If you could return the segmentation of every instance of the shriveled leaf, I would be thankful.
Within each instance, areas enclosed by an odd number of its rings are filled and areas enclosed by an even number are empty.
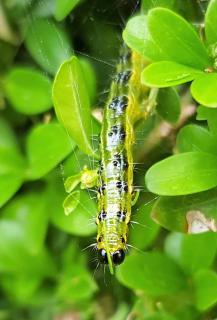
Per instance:
[[[54,81],[53,88],[53,99],[56,112],[58,119],[62,124],[67,132],[70,136],[77,144],[81,150],[89,155],[94,155],[94,151],[91,146],[90,142],[91,134],[91,123],[90,104],[84,77],[83,71],[78,59],[74,56],[69,60],[65,61],[61,66],[58,72]]]
[[[148,28],[152,38],[155,43],[164,53],[168,55],[169,60],[194,68],[202,70],[210,66],[210,59],[204,45],[203,45],[193,27],[183,18],[177,14],[170,10],[165,8],[155,8],[150,11],[148,15]]]
[[[210,74],[205,74],[201,75],[195,79],[191,86],[191,92],[194,99],[205,106],[210,107],[217,108],[217,74],[215,73],[208,73]]]
[[[31,115],[41,113],[46,111],[52,107],[51,90],[51,83],[48,77],[43,74],[39,71],[30,68],[24,67],[14,67],[9,73],[6,78],[5,82],[6,96],[15,110],[24,114]]]
[[[80,183],[81,177],[81,173],[77,173],[79,174],[76,174],[72,176],[68,177],[64,183],[64,186],[67,193],[68,193],[72,192],[75,187]]]
[[[80,191],[73,191],[67,196],[63,203],[63,206],[65,214],[66,215],[68,216],[70,214],[75,210],[77,206],[80,202]]]
[[[154,193],[161,195],[184,195],[198,192],[207,190],[217,186],[217,169],[216,165],[217,157],[213,155],[207,153],[199,152],[185,152],[187,153],[178,154],[167,158],[153,165],[147,172],[145,178],[146,185],[149,190]]]
[[[141,81],[146,85],[152,87],[157,87],[161,88],[174,86],[191,81],[198,77],[198,76],[203,73],[199,70],[194,69],[185,65],[180,64],[172,61],[162,61],[151,64],[144,69],[141,75]]]

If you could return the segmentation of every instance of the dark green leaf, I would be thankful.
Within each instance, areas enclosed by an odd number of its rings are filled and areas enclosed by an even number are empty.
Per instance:
[[[144,205],[140,207],[133,218],[132,225],[133,223],[133,227],[130,231],[129,243],[135,247],[141,249],[147,248],[150,244],[151,245],[154,240],[157,236],[159,232],[159,225],[154,222],[153,221],[150,216],[152,206],[153,205],[149,204],[148,205]]]
[[[172,260],[165,255],[155,252],[148,252],[150,253],[137,254],[128,256],[125,261],[117,270],[117,277],[120,282],[129,288],[136,290],[142,290],[147,294],[153,296],[171,295],[179,291],[185,287],[186,283],[185,279],[179,268],[177,266]]]
[[[217,157],[207,153],[199,152],[188,152],[186,153],[178,154],[170,157],[159,162],[152,166],[147,172],[145,178],[147,188],[152,192],[161,195],[183,195],[207,190],[212,188],[217,185],[217,169],[216,165]]]
[[[29,163],[29,167],[26,174],[28,179],[37,179],[43,176],[56,166],[74,149],[75,145],[73,142],[67,135],[63,128],[57,123],[49,123],[47,124],[42,124],[32,129],[28,137],[27,142],[27,155]]]
[[[201,75],[195,79],[191,86],[191,92],[193,97],[200,103],[208,107],[212,107],[216,108],[217,106],[217,74],[215,73],[208,73],[210,74],[205,74]]]
[[[56,19],[59,21],[63,20],[79,2],[81,0],[56,0],[55,14],[54,12],[54,14]]]
[[[170,230],[174,231],[187,232],[187,230],[193,232],[194,231],[201,232],[210,230],[215,231],[217,223],[217,192],[216,188],[211,190],[191,195],[186,196],[168,197],[160,197],[156,202],[153,208],[152,213],[152,218],[158,223],[164,227]]]
[[[184,65],[198,69],[204,69],[210,66],[210,59],[206,50],[204,46],[200,40],[193,27],[184,19],[180,16],[173,12],[168,9],[162,8],[155,8],[150,11],[148,17],[148,28],[152,38],[156,45],[162,50],[164,54],[168,55],[169,59],[168,59]]]
[[[216,28],[217,22],[217,0],[211,0],[207,9],[205,17],[205,29],[206,39],[209,45],[210,44],[216,45],[217,39],[217,32]]]
[[[156,7],[162,7],[170,9],[174,9],[176,4],[176,0],[144,0],[142,2],[142,12],[146,13],[151,9],[155,8]]]
[[[57,24],[55,24],[52,20],[46,19],[33,19],[30,24],[27,33],[25,41],[25,45],[35,61],[44,69],[53,75],[55,73],[62,62],[67,59],[71,56],[72,52],[71,46],[67,35],[64,29]]]
[[[182,267],[185,272],[192,274],[201,269],[210,267],[214,260],[217,250],[217,234],[212,232],[206,232],[204,233],[191,235],[187,235],[179,233],[173,233],[168,236],[165,243],[165,249],[167,254],[173,259]]]
[[[201,271],[197,272],[194,278],[194,283],[196,299],[196,303],[197,307],[200,311],[204,311],[210,308],[211,307],[216,305],[217,299],[217,275],[214,271],[210,270],[199,270]]]
[[[164,89],[160,89],[157,98],[157,106],[156,108],[158,113],[164,120],[173,124],[175,124],[178,120],[180,115],[181,109],[180,101],[179,96],[174,88],[168,88]]]
[[[198,151],[210,153],[217,155],[217,142],[214,136],[206,129],[200,126],[196,125],[187,125],[180,130],[178,134],[176,142],[176,146],[179,152]]]
[[[86,153],[90,155],[94,155],[94,151],[90,145],[91,131],[91,123],[90,104],[86,86],[85,85],[85,80],[82,68],[77,58],[74,56],[69,60],[65,61],[61,66],[56,76],[53,87],[53,99],[56,112],[58,119],[62,124],[67,132],[70,136],[78,145],[81,150]]]
[[[146,85],[152,87],[159,87],[159,88],[175,86],[184,83],[191,81],[198,77],[202,72],[198,70],[192,68],[175,62],[169,61],[163,61],[161,62],[157,62],[150,65],[144,69],[141,75],[141,81]]]
[[[49,79],[39,71],[25,67],[14,67],[9,73],[6,78],[5,86],[6,92],[6,96],[16,111],[29,115],[41,113],[48,110],[52,107],[51,92],[51,83]]]

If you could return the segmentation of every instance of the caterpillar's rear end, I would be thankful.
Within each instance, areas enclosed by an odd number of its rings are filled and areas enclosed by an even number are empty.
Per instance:
[[[132,54],[125,46],[120,61],[117,67],[117,73],[112,83],[109,99],[105,109],[102,129],[101,134],[101,160],[99,169],[98,190],[98,216],[96,220],[98,226],[97,245],[99,255],[99,259],[102,263],[109,264],[110,270],[113,273],[113,265],[117,265],[123,262],[127,246],[128,228],[130,222],[133,187],[133,168],[132,145],[134,141],[133,125],[137,118],[141,117],[140,106],[138,106],[139,96],[141,94],[140,73],[137,69],[141,70],[142,63],[136,54]]]

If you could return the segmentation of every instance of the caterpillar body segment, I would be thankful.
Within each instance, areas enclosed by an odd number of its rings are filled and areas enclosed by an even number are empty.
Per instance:
[[[132,146],[134,142],[134,131],[133,126],[136,121],[147,115],[147,88],[141,85],[140,80],[140,73],[144,67],[144,63],[138,54],[130,52],[128,48],[124,47],[120,61],[117,67],[117,72],[112,82],[111,87],[110,94],[104,113],[101,135],[101,159],[98,172],[98,214],[96,220],[98,227],[97,244],[99,260],[103,263],[108,264],[112,274],[113,272],[113,265],[117,265],[123,262],[127,246],[127,242],[131,212],[133,185],[133,165]]]

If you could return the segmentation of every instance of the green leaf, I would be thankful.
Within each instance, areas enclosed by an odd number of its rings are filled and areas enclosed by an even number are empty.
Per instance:
[[[94,155],[94,152],[90,144],[91,133],[91,123],[90,104],[84,77],[83,71],[78,59],[74,56],[69,60],[65,61],[61,66],[55,78],[53,86],[53,98],[55,109],[58,119],[72,139],[75,141],[81,150],[89,155]]]
[[[51,83],[49,79],[39,71],[30,68],[24,67],[13,67],[10,71],[6,78],[5,82],[6,96],[16,111],[20,112],[24,114],[31,115],[41,113],[48,110],[52,107],[51,92]]]
[[[130,231],[129,238],[129,242],[132,246],[137,248],[142,249],[146,248],[151,245],[156,238],[160,230],[159,225],[157,224],[151,219],[150,214],[152,208],[152,204],[147,204],[138,208],[138,210],[132,219],[133,219],[132,223],[133,227]]]
[[[187,21],[177,14],[172,11],[168,9],[162,8],[155,8],[150,11],[148,17],[148,28],[151,36],[156,45],[162,50],[164,54],[168,55],[169,59],[175,62],[191,67],[204,70],[206,68],[210,66],[210,59],[207,52],[205,48],[194,29]]]
[[[163,53],[156,44],[152,40],[148,31],[147,24],[147,17],[144,15],[141,15],[134,17],[129,20],[123,32],[123,38],[126,44],[132,49],[136,51],[146,58],[153,61],[158,60],[165,60],[169,57]]]
[[[117,277],[120,282],[124,285],[131,289],[136,290],[141,290],[150,296],[154,296],[171,295],[178,292],[184,288],[186,283],[185,279],[178,266],[169,258],[165,255],[155,252],[148,252],[150,253],[137,254],[128,256],[125,261],[117,270]]]
[[[14,194],[20,187],[24,180],[25,164],[25,163],[21,155],[16,150],[8,148],[4,148],[0,149],[0,160],[1,158],[0,165],[0,206],[1,206],[7,202]]]
[[[36,254],[31,254],[26,248],[26,239],[24,235],[22,225],[18,222],[11,219],[0,219],[0,231],[1,235],[0,240],[0,271],[9,273],[38,275],[45,276],[53,275],[55,269],[53,263],[50,256],[47,251],[43,247],[43,250]]]
[[[63,128],[57,123],[49,123],[47,124],[41,124],[36,127],[32,129],[27,139],[27,146],[26,146],[29,165],[26,175],[28,179],[36,179],[40,178],[46,174],[55,167],[74,149],[75,145],[69,138]]]
[[[161,88],[174,86],[191,81],[198,77],[202,72],[198,70],[192,68],[175,62],[169,61],[161,61],[163,62],[158,62],[151,64],[144,69],[141,75],[141,79],[142,83],[148,86],[153,87],[157,87]]]
[[[217,275],[214,271],[203,269],[205,270],[201,270],[195,274],[194,279],[194,283],[196,300],[196,304],[197,308],[201,311],[205,311],[211,307],[216,305],[217,299]]]
[[[1,285],[6,295],[16,303],[20,305],[28,305],[30,302],[30,300],[35,292],[39,287],[42,281],[42,277],[40,275],[38,276],[34,275],[34,276],[30,275],[20,274],[13,275],[9,274],[11,275],[2,275],[1,280]]]
[[[80,191],[80,201],[73,212],[73,213],[67,216],[64,214],[64,210],[62,205],[66,195],[63,186],[60,181],[54,181],[49,184],[48,194],[49,202],[49,206],[51,214],[51,220],[54,225],[58,228],[68,233],[80,236],[86,236],[94,234],[96,231],[96,227],[94,223],[91,224],[91,220],[97,214],[97,209],[95,201],[91,199],[91,196],[85,191]]]
[[[205,74],[201,75],[195,79],[191,86],[191,91],[192,95],[196,101],[197,100],[200,103],[208,107],[211,107],[216,108],[217,106],[217,74],[215,73],[208,73],[210,74]]]
[[[160,89],[157,98],[157,104],[156,108],[159,115],[166,121],[170,123],[174,124],[178,121],[180,114],[181,110],[181,106],[179,96],[177,92],[174,88],[168,88],[164,89]]]
[[[203,106],[199,106],[197,109],[197,120],[207,120],[209,128],[212,134],[216,136],[217,134],[217,109],[215,108],[208,108]]]
[[[160,197],[156,202],[152,210],[152,218],[158,223],[164,227],[172,231],[187,232],[187,230],[194,232],[201,232],[210,230],[215,231],[217,223],[217,188],[208,191],[202,192],[195,194],[186,196],[166,197]]]
[[[146,13],[151,9],[155,8],[156,7],[162,7],[170,9],[174,9],[175,8],[176,0],[144,0],[142,2],[142,8],[141,6],[142,12]]]
[[[11,148],[17,150],[18,150],[18,145],[15,134],[11,127],[10,127],[9,123],[6,122],[6,120],[0,117],[0,148]]]
[[[49,210],[47,210],[45,195],[43,192],[38,191],[36,192],[27,192],[13,199],[8,205],[3,208],[1,213],[3,218],[8,220],[15,221],[22,229],[23,244],[32,255],[36,254],[41,251],[43,247],[47,229],[48,223]]]
[[[204,233],[191,235],[187,235],[179,233],[171,233],[167,238],[165,244],[165,250],[168,256],[175,260],[186,273],[192,274],[201,269],[210,267],[214,261],[217,250],[217,234],[212,232],[206,232]]]
[[[79,174],[76,174],[72,176],[68,177],[64,183],[64,186],[67,193],[68,193],[72,192],[75,187],[80,183],[81,179],[81,173],[77,173]]]
[[[42,68],[52,74],[56,74],[55,73],[62,62],[67,59],[71,56],[72,52],[71,46],[67,35],[64,29],[57,24],[55,24],[52,20],[46,19],[33,19],[30,24],[27,31],[25,42],[26,47],[33,58]]]
[[[205,18],[205,33],[208,44],[216,44],[217,40],[217,32],[216,28],[217,22],[217,1],[215,0],[211,0],[209,3],[206,13]]]
[[[80,202],[80,191],[73,191],[67,196],[63,203],[63,206],[65,214],[66,215],[68,216],[70,214],[75,210],[77,206]]]
[[[79,2],[81,0],[56,0],[56,5],[54,14],[55,18],[59,21],[63,20]]]
[[[146,185],[149,190],[154,193],[161,195],[183,195],[207,190],[217,186],[217,169],[216,165],[217,157],[207,153],[199,152],[188,152],[186,153],[178,154],[167,158],[157,163],[150,168],[147,172],[145,178]]]
[[[90,102],[93,103],[94,99],[96,95],[97,90],[96,75],[92,65],[89,61],[88,59],[82,58],[80,57],[79,59],[81,66],[83,70],[83,73],[85,80],[86,85],[89,95]]]
[[[62,302],[62,300],[69,303],[72,301],[76,302],[83,301],[90,299],[97,290],[97,286],[92,276],[87,271],[83,265],[76,263],[67,268],[60,279],[57,291],[57,296]]]
[[[214,136],[206,129],[200,126],[196,125],[187,125],[181,129],[178,134],[176,142],[176,147],[178,151],[179,152],[198,151],[210,153],[216,155],[217,155],[217,142]]]

